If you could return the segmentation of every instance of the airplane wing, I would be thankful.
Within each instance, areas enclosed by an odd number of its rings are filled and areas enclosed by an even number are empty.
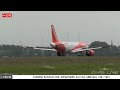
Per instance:
[[[106,48],[110,46],[102,46],[104,47],[100,47],[90,48],[81,48],[75,49],[71,51],[72,53],[85,51],[89,50],[93,50],[97,49]]]
[[[52,51],[58,51],[50,47],[36,47],[33,49],[37,50],[41,50]]]

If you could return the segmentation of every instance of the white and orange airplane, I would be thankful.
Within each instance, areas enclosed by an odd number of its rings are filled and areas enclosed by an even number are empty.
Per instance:
[[[62,42],[58,40],[57,35],[55,31],[55,29],[53,25],[51,25],[52,39],[52,43],[50,43],[50,46],[52,47],[36,47],[35,49],[45,50],[56,51],[58,56],[64,56],[68,54],[69,52],[74,53],[78,53],[76,52],[84,53],[82,52],[86,53],[87,56],[94,56],[95,52],[95,51],[93,50],[98,49],[104,48],[109,46],[100,47],[90,48],[89,49],[89,45],[88,45],[84,42]]]

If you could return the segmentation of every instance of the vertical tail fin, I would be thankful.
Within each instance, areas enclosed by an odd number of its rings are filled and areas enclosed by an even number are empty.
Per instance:
[[[52,42],[58,42],[58,39],[56,34],[55,29],[53,25],[51,25],[52,38]]]

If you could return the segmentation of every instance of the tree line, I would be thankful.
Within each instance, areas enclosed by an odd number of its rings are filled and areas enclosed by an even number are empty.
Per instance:
[[[105,42],[97,41],[95,41],[91,43],[90,46],[91,47],[101,47],[102,45],[102,47],[106,46],[110,46],[105,48],[95,50],[95,55],[98,56],[114,56],[118,55],[116,56],[120,55],[120,45],[118,46],[111,44],[113,45],[109,45]]]
[[[56,55],[56,53],[52,51],[48,51],[36,50],[32,47],[25,47],[18,45],[7,45],[4,44],[0,45],[0,57],[6,57],[4,56],[9,57],[21,57],[25,56],[23,57],[28,56],[52,56]],[[113,56],[118,55],[116,56],[120,55],[120,46],[113,45],[109,45],[111,47],[109,47],[96,50],[95,51],[95,56]],[[95,41],[91,43],[89,47],[95,47],[108,46],[108,45],[106,42],[96,41]],[[73,54],[76,55],[78,54]]]

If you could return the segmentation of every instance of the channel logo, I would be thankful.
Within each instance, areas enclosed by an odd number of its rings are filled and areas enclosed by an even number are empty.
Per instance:
[[[2,18],[12,18],[12,13],[2,13]]]

